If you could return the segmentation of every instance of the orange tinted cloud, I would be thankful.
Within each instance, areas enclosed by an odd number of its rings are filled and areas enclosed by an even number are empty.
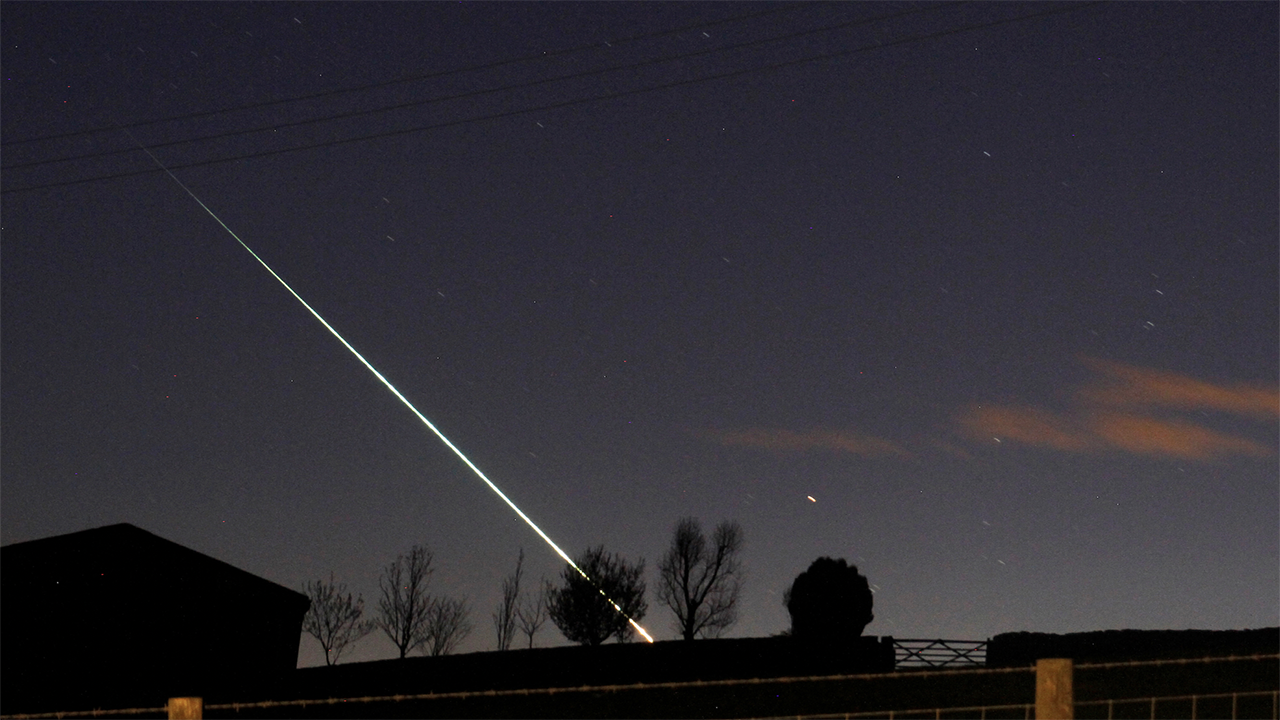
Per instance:
[[[971,405],[953,418],[965,437],[989,445],[993,439],[1072,453],[1096,452],[1109,450],[1186,460],[1208,460],[1231,455],[1272,456],[1275,449],[1252,439],[1215,430],[1188,418],[1156,417],[1184,411],[1207,411],[1271,421],[1280,417],[1280,390],[1258,384],[1208,382],[1172,372],[1084,357],[1080,360],[1099,375],[1070,395],[1072,403],[1063,413],[1026,405]],[[812,430],[800,431],[772,428],[751,428],[739,430],[707,431],[699,434],[722,445],[780,452],[834,451],[863,456],[911,456],[909,452],[888,439],[849,431]],[[965,449],[936,440],[932,447],[956,457],[971,459]]]
[[[1254,441],[1221,433],[1195,424],[1130,414],[1103,412],[1092,418],[1090,427],[1097,436],[1114,446],[1130,452],[1149,455],[1168,456],[1190,460],[1205,460],[1224,455],[1241,454],[1256,456],[1269,456],[1272,450]]]
[[[1055,413],[1037,407],[1004,405],[974,405],[955,418],[965,435],[983,442],[995,438],[1064,451],[1085,452],[1109,447],[1133,453],[1189,460],[1207,460],[1226,455],[1272,456],[1274,449],[1251,439],[1217,431],[1186,419],[1156,417],[1151,413],[1186,410],[1211,411],[1266,420],[1280,417],[1280,391],[1257,384],[1217,384],[1166,371],[1082,357],[1082,362],[1103,376],[1074,393],[1074,406],[1067,413]]]
[[[1188,460],[1206,460],[1225,455],[1241,454],[1261,457],[1272,454],[1271,449],[1257,442],[1217,431],[1186,421],[1163,419],[1144,415],[1086,409],[1069,416],[1057,415],[1035,407],[1002,406],[983,406],[969,409],[957,419],[967,436],[980,441],[988,441],[992,438],[1065,451],[1082,452],[1109,447],[1139,454],[1162,456]]]
[[[1088,449],[1094,442],[1087,431],[1078,427],[1070,420],[1038,408],[1027,407],[981,405],[971,407],[959,417],[960,424],[971,437],[984,440],[992,438],[1009,439],[1032,445],[1054,448],[1059,450],[1080,451]]]
[[[815,450],[829,450],[866,456],[889,455],[905,455],[905,451],[886,439],[845,431],[831,431],[815,430],[800,432],[782,429],[753,428],[741,430],[721,431],[709,431],[704,434],[724,445],[778,451],[801,452]]]
[[[1084,364],[1110,379],[1110,382],[1091,385],[1081,391],[1081,399],[1101,404],[1127,407],[1144,406],[1164,407],[1185,410],[1211,410],[1265,419],[1280,417],[1280,390],[1258,384],[1215,384],[1175,373],[1089,358],[1081,358]]]

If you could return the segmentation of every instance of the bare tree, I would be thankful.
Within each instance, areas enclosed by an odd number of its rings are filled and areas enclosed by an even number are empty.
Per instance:
[[[632,565],[621,556],[606,552],[602,545],[587,551],[575,560],[586,577],[567,564],[562,572],[563,586],[551,588],[547,598],[548,614],[568,640],[585,645],[598,645],[615,636],[621,643],[629,640],[633,633],[629,620],[639,621],[646,612],[644,573],[644,560]]]
[[[521,599],[516,612],[516,621],[519,628],[527,637],[528,643],[527,648],[534,648],[534,637],[536,633],[548,618],[547,599],[549,592],[549,584],[544,578],[540,590],[532,596],[527,595]]]
[[[494,626],[496,631],[499,650],[509,650],[514,639],[519,608],[520,590],[520,584],[522,576],[523,552],[521,547],[514,573],[503,580],[502,585],[502,599],[492,615]]]
[[[386,566],[379,581],[381,595],[378,608],[379,612],[374,622],[391,640],[398,650],[400,658],[405,658],[409,651],[424,643],[424,633],[432,600],[427,592],[430,575],[435,571],[432,567],[433,555],[427,547],[415,544],[407,555],[399,555],[396,561]]]
[[[444,597],[432,600],[426,616],[421,641],[424,654],[438,656],[449,654],[472,631],[472,625],[469,619],[470,610],[465,599],[460,600]]]
[[[716,526],[710,549],[697,518],[682,518],[676,526],[672,543],[659,566],[660,574],[659,599],[676,615],[676,627],[686,641],[699,636],[716,638],[737,620],[737,605],[741,589],[741,565],[738,557],[743,544],[742,528],[735,522],[725,521]]]
[[[331,573],[329,581],[317,580],[306,584],[304,591],[311,601],[307,612],[303,620],[302,629],[316,638],[323,648],[327,665],[335,665],[343,652],[351,645],[371,632],[375,627],[373,621],[361,620],[363,613],[363,598],[359,596],[353,597],[344,584],[337,583]]]

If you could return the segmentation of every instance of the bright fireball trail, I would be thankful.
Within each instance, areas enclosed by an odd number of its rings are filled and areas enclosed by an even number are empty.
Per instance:
[[[195,201],[274,277],[336,338],[429,429],[451,450],[500,498],[562,558],[584,578],[596,586],[600,593],[616,611],[626,617],[631,626],[649,642],[654,642],[652,636],[623,610],[530,518],[390,382],[375,368],[281,277],[260,257],[206,205],[144,146],[139,143],[139,147]]]

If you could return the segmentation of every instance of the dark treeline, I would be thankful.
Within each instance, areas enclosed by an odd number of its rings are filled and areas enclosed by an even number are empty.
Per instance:
[[[519,551],[513,571],[502,580],[500,600],[491,615],[498,650],[535,646],[536,636],[550,619],[566,640],[586,646],[634,640],[649,609],[644,558],[631,560],[597,545],[582,552],[566,565],[555,582],[544,577],[531,584],[525,574],[523,548]],[[303,590],[312,602],[302,628],[321,644],[327,664],[332,665],[359,640],[381,629],[402,659],[415,652],[435,657],[452,653],[474,628],[469,601],[430,591],[435,557],[426,545],[416,545],[383,568],[376,607],[367,618],[364,598],[333,578],[308,583]],[[744,532],[736,521],[722,521],[707,536],[697,518],[687,517],[676,522],[670,544],[657,566],[657,602],[670,614],[672,630],[684,641],[720,637],[737,622],[743,579]],[[798,576],[784,595],[792,626],[778,633],[808,644],[853,643],[872,619],[872,595],[866,578],[844,560],[820,557]]]

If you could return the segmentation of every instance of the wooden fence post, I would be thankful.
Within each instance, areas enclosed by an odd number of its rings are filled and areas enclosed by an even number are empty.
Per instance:
[[[202,720],[203,714],[203,699],[199,697],[175,697],[168,700],[168,719],[173,720]]]
[[[1074,720],[1073,660],[1069,658],[1042,658],[1037,661],[1036,672],[1035,716],[1037,720]]]

